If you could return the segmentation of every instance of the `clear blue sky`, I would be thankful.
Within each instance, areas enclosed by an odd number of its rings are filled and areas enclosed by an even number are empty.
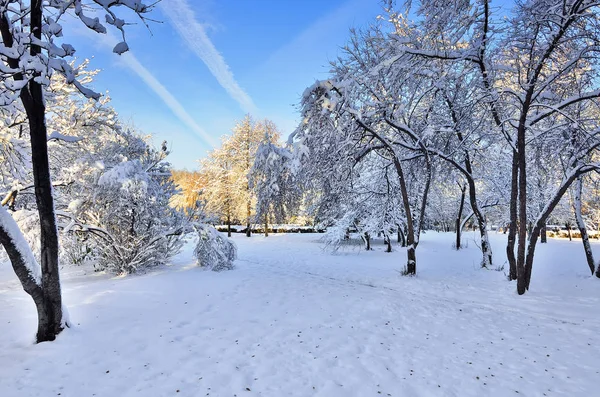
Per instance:
[[[381,11],[380,1],[373,0],[163,0],[150,17],[163,22],[150,24],[151,33],[141,24],[129,26],[128,35],[130,53],[121,57],[111,52],[115,37],[87,32],[77,25],[65,24],[66,40],[76,47],[78,60],[92,57],[90,67],[102,70],[92,87],[98,91],[108,92],[112,99],[112,104],[124,120],[131,121],[143,131],[153,135],[155,142],[168,141],[172,150],[171,161],[176,168],[197,168],[197,160],[205,156],[213,144],[218,144],[222,135],[229,134],[235,122],[249,112],[256,118],[268,118],[276,122],[285,137],[295,128],[299,118],[295,108],[304,89],[317,79],[327,77],[328,61],[335,58],[341,46],[347,41],[349,28],[367,26]]]

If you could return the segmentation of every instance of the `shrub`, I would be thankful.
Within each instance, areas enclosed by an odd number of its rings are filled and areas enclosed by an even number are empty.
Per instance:
[[[197,225],[196,229],[198,233],[198,242],[194,250],[194,254],[197,260],[199,266],[215,271],[231,270],[234,266],[233,263],[237,256],[237,248],[235,244],[225,237],[212,226],[211,225]]]

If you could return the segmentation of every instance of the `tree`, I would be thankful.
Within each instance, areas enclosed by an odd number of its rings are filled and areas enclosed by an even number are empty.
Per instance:
[[[73,9],[77,18],[89,28],[100,33],[106,33],[106,26],[97,18],[87,17],[82,1],[50,1],[32,0],[29,4],[22,0],[8,0],[0,8],[0,33],[3,39],[0,45],[1,73],[0,101],[4,107],[10,107],[18,97],[26,113],[31,147],[31,156],[36,202],[41,228],[41,278],[31,276],[31,267],[26,267],[25,249],[19,249],[15,246],[23,242],[5,215],[0,226],[4,237],[2,243],[7,252],[11,252],[11,262],[24,288],[34,299],[38,313],[38,330],[36,338],[38,342],[54,340],[67,323],[63,312],[58,263],[59,248],[47,146],[46,109],[44,99],[44,87],[48,85],[53,72],[62,74],[86,96],[93,97],[99,96],[81,85],[71,66],[63,59],[74,55],[74,49],[70,44],[55,45],[56,39],[62,37],[63,31],[60,22],[69,8]],[[116,16],[114,9],[120,6],[129,9],[141,17],[151,9],[139,1],[120,0],[109,2],[95,0],[90,3],[99,7],[106,15],[106,24],[114,27],[124,33],[125,22]],[[124,40],[114,48],[114,52],[121,54],[128,50]]]
[[[488,109],[490,124],[505,139],[511,153],[510,224],[507,248],[511,279],[517,279],[517,292],[522,295],[529,287],[536,243],[540,233],[552,211],[571,184],[580,176],[597,168],[596,164],[588,160],[598,146],[598,129],[589,114],[594,108],[593,104],[599,95],[595,65],[598,47],[594,45],[598,40],[598,23],[594,16],[597,11],[596,2],[575,0],[564,2],[540,0],[517,4],[507,22],[493,21],[488,1],[473,4],[466,2],[450,11],[441,2],[433,1],[422,2],[418,12],[424,19],[419,25],[429,29],[442,29],[445,35],[433,45],[423,46],[400,45],[402,50],[411,54],[450,64],[470,62],[479,70],[479,87],[486,94],[482,98]],[[554,148],[564,166],[562,179],[556,182],[554,192],[530,215],[528,164],[532,164],[529,149],[539,143],[553,141]],[[527,227],[531,218],[531,231],[528,238]],[[515,258],[515,243],[518,252]],[[495,55],[490,55],[493,48]]]
[[[250,186],[256,198],[255,217],[257,223],[263,222],[266,237],[268,234],[269,221],[276,223],[285,223],[298,209],[301,198],[300,187],[296,179],[292,162],[292,153],[284,147],[279,146],[276,142],[279,134],[272,123],[265,121],[265,137],[258,147],[250,174]]]
[[[231,235],[231,223],[235,220],[246,223],[246,235],[250,238],[256,203],[256,197],[251,185],[251,173],[258,148],[266,134],[273,142],[277,141],[279,135],[274,124],[268,120],[261,122],[254,122],[249,114],[243,120],[237,123],[233,129],[233,134],[223,140],[221,147],[214,150],[204,159],[200,161],[200,177],[202,189],[200,198],[205,201],[207,214],[211,217],[225,221],[228,226],[228,235]]]
[[[233,133],[228,142],[231,148],[231,153],[233,162],[232,169],[234,176],[235,183],[239,189],[238,193],[245,204],[245,212],[244,216],[246,223],[246,236],[251,237],[251,222],[253,218],[253,210],[255,198],[250,187],[250,182],[249,177],[258,146],[263,138],[265,133],[265,125],[263,124],[254,122],[250,115],[246,115],[243,120],[237,123],[233,130]]]

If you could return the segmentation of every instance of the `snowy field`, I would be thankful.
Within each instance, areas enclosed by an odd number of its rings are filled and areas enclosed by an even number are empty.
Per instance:
[[[580,241],[551,240],[539,246],[532,281],[532,290],[523,297],[516,296],[515,285],[507,282],[503,272],[478,270],[479,254],[471,233],[467,234],[468,248],[459,252],[450,250],[454,235],[427,232],[418,249],[418,278],[405,278],[399,274],[406,257],[400,248],[388,255],[380,241],[367,253],[354,246],[334,254],[323,250],[316,234],[295,234],[247,237],[235,234],[240,256],[235,270],[222,273],[205,272],[193,264],[190,247],[173,261],[173,265],[144,275],[116,278],[71,267],[63,270],[64,297],[76,326],[60,335],[57,341],[34,346],[35,310],[31,299],[23,292],[7,263],[0,267],[0,397],[55,396],[273,396],[409,396],[598,396],[600,375],[600,281],[589,276]],[[496,263],[504,262],[504,235],[491,233]],[[596,256],[600,258],[600,244],[592,243]]]

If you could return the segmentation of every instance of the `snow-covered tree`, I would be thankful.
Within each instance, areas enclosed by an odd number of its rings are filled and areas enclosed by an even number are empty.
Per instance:
[[[256,197],[255,218],[257,223],[264,223],[265,236],[268,236],[268,223],[284,223],[297,211],[300,203],[301,195],[299,185],[296,180],[292,163],[292,154],[288,149],[277,144],[270,124],[266,124],[265,137],[258,147],[250,174],[250,185]]]
[[[46,2],[39,0],[6,0],[0,6],[0,34],[2,38],[0,45],[0,103],[6,110],[15,107],[18,99],[25,111],[31,148],[31,159],[37,209],[41,228],[41,277],[34,277],[30,267],[23,267],[26,262],[25,249],[16,249],[14,245],[22,245],[23,239],[15,236],[17,232],[3,215],[0,226],[6,238],[1,241],[7,252],[12,252],[11,262],[24,288],[34,299],[38,313],[37,342],[54,340],[65,326],[67,316],[63,314],[58,261],[59,254],[58,237],[48,157],[46,111],[43,89],[48,86],[53,73],[60,73],[85,96],[98,98],[97,94],[83,86],[77,79],[77,75],[66,59],[72,56],[76,50],[69,43],[60,42],[64,32],[61,22],[72,14],[88,28],[99,33],[106,33],[108,25],[124,33],[125,21],[117,16],[116,9],[127,9],[142,19],[151,8],[137,0],[119,0],[108,2],[100,0],[92,0],[88,4],[96,6],[106,22],[101,22],[99,17],[88,16],[89,7],[80,0],[59,0]],[[113,50],[119,54],[127,51],[128,47],[124,39]]]

